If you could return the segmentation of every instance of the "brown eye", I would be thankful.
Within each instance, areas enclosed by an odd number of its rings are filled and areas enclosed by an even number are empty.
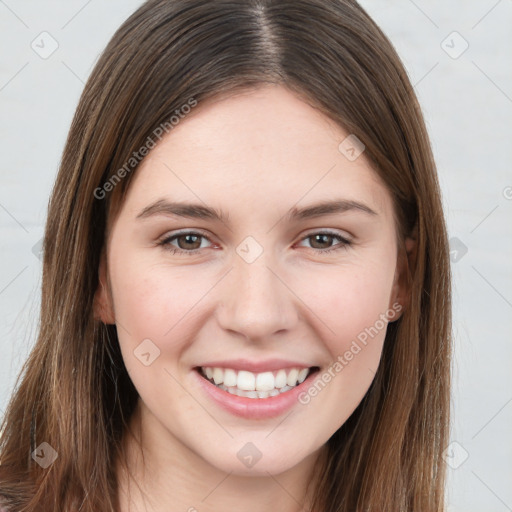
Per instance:
[[[325,234],[318,234],[307,237],[314,241],[311,245],[315,249],[323,249],[330,248],[331,245],[334,240],[335,237],[333,235]]]
[[[209,240],[206,236],[196,232],[184,232],[175,234],[165,238],[157,244],[175,254],[186,254],[193,255],[201,249],[203,240]]]
[[[351,245],[351,241],[336,233],[324,232],[309,234],[301,241],[309,241],[310,245],[310,248],[321,254],[323,254],[343,248],[347,249]],[[337,239],[338,243],[334,243]]]
[[[175,238],[178,242],[178,247],[181,249],[192,249],[192,250],[200,248],[201,244],[201,240],[202,236],[198,235],[190,234],[186,234],[184,235],[180,235]]]

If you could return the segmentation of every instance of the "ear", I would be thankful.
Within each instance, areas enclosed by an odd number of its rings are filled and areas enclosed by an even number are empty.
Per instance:
[[[397,263],[393,285],[390,297],[389,308],[399,314],[389,321],[394,321],[401,317],[402,313],[410,306],[410,301],[412,278],[416,265],[417,249],[417,227],[416,225],[410,235],[406,237],[400,245],[397,258]]]
[[[101,321],[106,324],[115,324],[115,315],[114,315],[112,299],[110,289],[108,282],[107,269],[107,265],[105,251],[102,251],[98,273],[99,280],[97,289],[95,293],[93,306],[94,312],[94,318]]]

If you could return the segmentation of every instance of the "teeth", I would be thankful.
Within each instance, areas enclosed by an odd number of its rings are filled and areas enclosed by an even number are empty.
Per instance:
[[[301,369],[298,373],[298,382],[301,383],[305,380],[309,372],[309,369]]]
[[[257,388],[255,386],[256,376],[252,372],[244,371],[239,371],[237,378],[237,386],[240,390],[249,391],[253,391]]]
[[[288,391],[305,380],[310,372],[310,368],[300,368],[282,369],[272,372],[269,371],[256,374],[245,370],[236,371],[232,369],[204,367],[201,367],[201,371],[209,380],[214,382],[218,387],[232,394],[252,398],[265,398],[275,396],[280,393]]]
[[[295,386],[297,382],[298,372],[298,370],[294,368],[288,373],[287,380],[287,385],[291,386]]]
[[[270,391],[275,388],[274,382],[275,380],[273,374],[270,372],[263,373],[259,373],[256,378],[256,385],[255,389],[259,391]]]
[[[235,371],[231,369],[227,369],[224,371],[224,375],[223,384],[228,387],[236,387],[237,385],[237,375]]]
[[[287,375],[285,370],[283,369],[282,369],[277,372],[277,374],[275,378],[275,387],[278,388],[282,388],[287,385]]]
[[[213,379],[216,385],[217,384],[222,384],[223,382],[224,373],[221,368],[214,368],[213,371]]]

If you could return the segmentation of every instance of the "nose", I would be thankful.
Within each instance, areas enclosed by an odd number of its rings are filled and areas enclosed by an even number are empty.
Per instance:
[[[284,274],[275,268],[277,266],[264,253],[255,262],[248,263],[236,255],[234,259],[234,267],[222,284],[222,299],[217,316],[220,326],[224,329],[241,335],[250,340],[260,341],[293,328],[298,320],[298,315],[293,293],[290,289]]]

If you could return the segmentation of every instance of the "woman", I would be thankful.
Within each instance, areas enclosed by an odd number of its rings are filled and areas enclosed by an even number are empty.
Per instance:
[[[149,0],[114,35],[92,73],[76,111],[49,206],[44,245],[41,321],[40,334],[4,417],[0,450],[0,493],[8,510],[118,511],[161,510],[266,510],[299,511],[444,510],[445,469],[441,459],[449,429],[450,327],[450,278],[446,230],[435,167],[420,109],[404,68],[389,41],[356,2],[347,0],[242,1]]]

